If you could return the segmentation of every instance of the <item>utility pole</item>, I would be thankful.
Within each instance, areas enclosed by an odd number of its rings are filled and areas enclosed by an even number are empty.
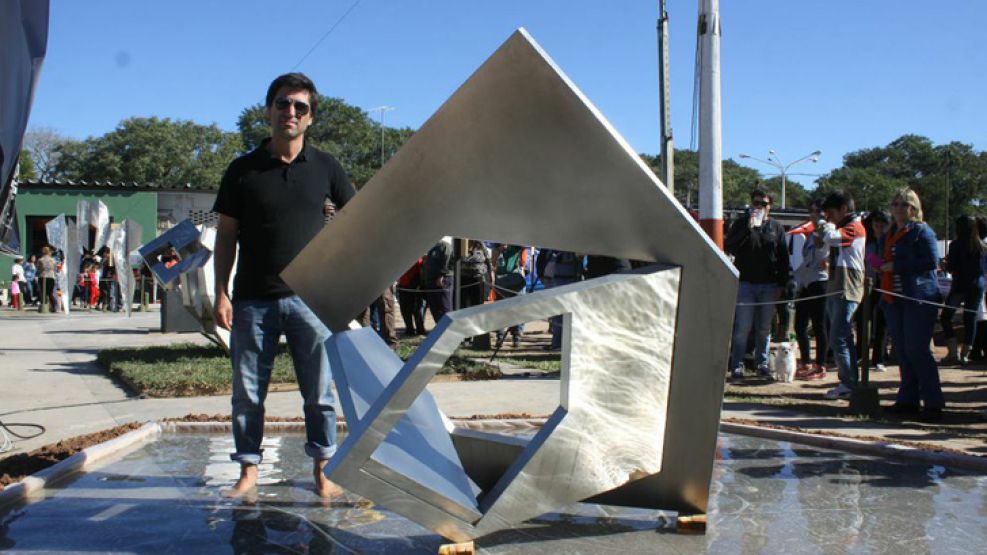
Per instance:
[[[950,207],[949,203],[951,186],[951,177],[953,164],[952,157],[952,150],[947,144],[945,155],[946,159],[945,189],[945,215],[944,230],[945,238],[948,242],[950,235],[950,221],[949,217]]]
[[[659,16],[657,28],[658,34],[659,80],[660,96],[661,140],[661,179],[673,197],[675,192],[674,179],[674,149],[671,123],[670,100],[668,17],[666,9],[666,0],[659,0]]]
[[[698,28],[701,67],[700,90],[700,139],[699,162],[700,196],[699,200],[700,216],[700,225],[717,246],[723,249],[722,164],[722,128],[720,74],[720,37],[719,0],[701,0]]]

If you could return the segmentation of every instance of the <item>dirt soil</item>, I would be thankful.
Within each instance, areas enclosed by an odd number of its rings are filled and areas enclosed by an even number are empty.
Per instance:
[[[40,471],[61,461],[86,448],[115,438],[140,427],[143,423],[135,422],[98,432],[66,439],[34,450],[27,453],[22,453],[11,456],[0,461],[0,491],[5,486],[19,481],[24,477]]]

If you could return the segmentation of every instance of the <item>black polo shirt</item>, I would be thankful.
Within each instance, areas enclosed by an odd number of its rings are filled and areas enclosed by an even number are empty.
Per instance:
[[[271,154],[267,148],[270,139],[266,139],[259,147],[231,163],[222,179],[213,210],[239,221],[237,272],[234,279],[234,300],[271,299],[287,297],[294,294],[280,277],[280,273],[324,226],[324,208],[327,197],[340,209],[353,197],[355,191],[342,167],[334,157],[307,144],[290,164]]]

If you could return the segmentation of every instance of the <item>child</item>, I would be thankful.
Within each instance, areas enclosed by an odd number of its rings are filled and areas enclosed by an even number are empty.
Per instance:
[[[12,299],[12,307],[16,310],[21,310],[21,304],[19,284],[16,274],[11,281],[10,291]]]
[[[87,275],[87,281],[89,305],[90,308],[95,308],[97,304],[100,295],[98,286],[99,282],[96,270],[96,264],[90,264]]]

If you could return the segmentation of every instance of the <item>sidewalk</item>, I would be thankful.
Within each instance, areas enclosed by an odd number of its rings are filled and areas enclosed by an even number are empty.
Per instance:
[[[28,423],[44,425],[46,432],[35,439],[14,441],[15,450],[0,456],[20,453],[73,436],[103,430],[123,423],[183,416],[190,413],[229,414],[229,396],[164,399],[142,399],[132,396],[93,363],[97,350],[108,347],[139,346],[185,342],[206,343],[205,339],[195,334],[160,334],[158,312],[126,315],[76,312],[67,317],[59,315],[15,314],[5,311],[0,312],[0,420],[7,424]],[[902,422],[879,422],[838,415],[846,403],[820,400],[830,382],[803,382],[792,384],[745,383],[729,386],[723,418],[800,428],[809,431],[897,441],[921,442],[935,449],[950,449],[987,457],[987,424],[975,418],[975,412],[983,409],[987,395],[987,370],[974,368],[943,370],[949,406],[956,403],[960,410],[936,426]],[[525,413],[536,416],[547,415],[559,405],[559,379],[535,375],[512,375],[496,381],[468,382],[437,382],[428,386],[442,409],[451,417]],[[271,393],[265,403],[269,417],[301,417],[301,399],[296,391]],[[894,367],[877,379],[884,395],[889,393],[898,370]]]

